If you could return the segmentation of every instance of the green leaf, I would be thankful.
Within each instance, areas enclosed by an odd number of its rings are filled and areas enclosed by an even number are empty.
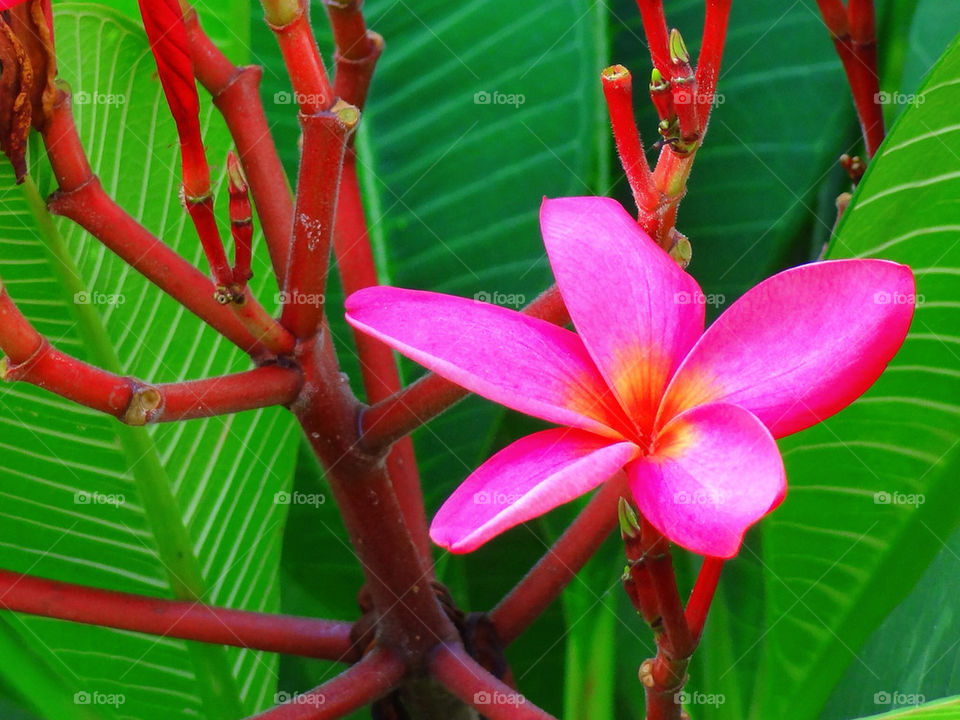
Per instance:
[[[28,386],[14,385],[0,389],[0,514],[0,567],[82,584],[163,597],[186,593],[214,604],[261,610],[279,608],[278,565],[286,506],[274,502],[275,493],[289,488],[297,436],[294,422],[284,411],[272,410],[147,429],[130,428]],[[158,382],[210,376],[249,367],[248,359],[77,228],[46,213],[41,196],[55,186],[35,141],[31,151],[36,180],[16,188],[10,170],[3,165],[0,270],[9,293],[56,347],[112,370]],[[277,669],[275,656],[4,613],[0,639],[6,661],[0,671],[30,709],[47,718],[164,718],[185,713],[214,718],[244,716],[272,703]],[[57,4],[56,30],[61,72],[79,96],[75,108],[82,140],[107,192],[191,262],[204,266],[198,241],[178,202],[179,160],[176,138],[141,28],[120,13],[89,5]],[[205,139],[213,166],[218,169],[229,146],[228,135],[209,107],[204,110]],[[258,253],[256,290],[267,300],[277,292],[265,282],[268,275],[263,253]],[[226,194],[221,190],[219,212],[224,216]]]
[[[855,717],[877,711],[882,704],[894,707],[951,695],[956,691],[956,673],[960,660],[960,648],[956,642],[960,629],[960,614],[956,612],[955,601],[960,591],[960,531],[955,531],[907,598],[877,628],[857,655],[863,663],[853,663],[833,692],[822,717],[826,719]]]
[[[198,14],[205,31],[218,48],[223,52],[236,64],[249,62],[251,53],[250,44],[250,28],[248,3],[244,0],[218,0],[215,5],[202,2],[191,3]],[[142,21],[138,0],[97,0],[96,5],[114,10],[133,20],[139,25]],[[60,7],[75,4],[69,0],[51,0],[58,13]],[[61,71],[65,70],[60,57]],[[261,17],[257,19],[262,21],[262,9]]]
[[[898,710],[878,715],[871,716],[861,720],[879,720],[883,719],[896,720],[954,720],[960,713],[960,697],[946,700],[934,702],[912,708]]]
[[[956,350],[957,298],[960,293],[960,206],[956,202],[960,186],[957,155],[949,149],[957,134],[956,108],[960,102],[960,53],[956,40],[920,90],[926,101],[905,111],[869,169],[829,251],[828,257],[884,257],[911,265],[917,278],[917,313],[905,345],[882,378],[859,402],[830,420],[781,443],[791,484],[786,503],[762,524],[769,632],[764,647],[765,682],[757,707],[758,717],[815,718],[832,688],[871,631],[907,593],[960,518],[954,495],[960,437],[960,356]],[[888,298],[902,303],[913,298]]]

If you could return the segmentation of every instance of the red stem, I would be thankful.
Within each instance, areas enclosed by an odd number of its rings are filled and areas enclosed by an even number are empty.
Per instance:
[[[636,0],[641,15],[652,61],[655,68],[659,70],[667,79],[671,79],[673,70],[668,47],[668,33],[662,0]]]
[[[364,570],[378,625],[378,640],[400,650],[410,657],[416,657],[437,643],[455,639],[456,631],[431,588],[432,574],[430,566],[425,566],[411,536],[381,456],[367,454],[360,449],[357,441],[359,404],[341,378],[332,344],[327,336],[316,343],[300,343],[301,360],[306,382],[301,401],[292,406],[314,451],[321,462],[358,558]]]
[[[714,598],[724,563],[723,559],[711,557],[705,557],[686,608],[685,615],[694,643],[697,643],[702,635],[709,609]]]
[[[218,608],[191,602],[182,602],[104,590],[0,570],[0,606],[5,610],[93,625],[122,629],[148,634],[337,661],[352,653],[349,623]]]
[[[234,264],[232,272],[233,282],[243,289],[251,277],[253,222],[248,188],[241,165],[235,153],[231,151],[228,155],[227,164],[228,168],[229,210],[232,237],[234,242]]]
[[[510,644],[528,628],[560,594],[609,536],[617,522],[617,502],[626,485],[624,473],[619,474],[604,483],[587,505],[544,556],[489,614],[504,644]]]
[[[655,214],[659,197],[650,167],[646,159],[633,108],[632,80],[630,72],[621,64],[606,68],[601,74],[602,84],[618,152],[637,207],[642,215]]]
[[[678,592],[669,544],[668,540],[652,527],[645,519],[640,519],[643,526],[644,544],[648,549],[645,554],[644,563],[649,573],[651,584],[657,599],[660,616],[672,658],[676,660],[685,659],[691,655],[696,646],[686,620],[684,608]]]
[[[825,24],[833,36],[835,47],[842,64],[850,86],[865,142],[868,156],[874,155],[885,137],[883,113],[879,101],[879,86],[875,29],[875,12],[872,0],[852,0],[846,10],[840,0],[816,0]]]
[[[367,44],[370,51],[364,57],[355,59],[346,57],[338,52],[335,57],[336,71],[334,86],[334,94],[338,97],[362,110],[365,105],[370,85],[375,67],[384,49],[384,41],[380,35],[372,31],[367,31]]]
[[[849,22],[846,8],[844,6],[842,0],[816,0],[819,9],[824,22],[828,29],[835,38],[842,38],[849,35]]]
[[[282,324],[300,339],[313,337],[323,318],[329,259],[333,238],[341,174],[348,141],[359,120],[359,113],[354,106],[339,102],[332,110],[300,116],[303,140],[291,250],[286,279]]]
[[[855,84],[851,79],[851,86],[863,130],[867,152],[869,156],[875,155],[885,137],[884,121],[882,108],[879,102],[879,86],[875,12],[873,0],[850,0],[848,10],[850,22],[851,46],[857,69],[857,79]]]
[[[364,411],[361,417],[362,435],[360,439],[363,448],[369,452],[381,451],[449,408],[470,393],[459,386],[432,373],[427,373],[415,382],[395,394]],[[522,310],[526,314],[559,325],[566,325],[570,319],[557,288],[551,287]]]
[[[212,96],[214,103],[224,118],[238,151],[256,207],[258,217],[278,283],[282,288],[288,261],[290,236],[293,214],[293,201],[284,170],[272,138],[259,93],[262,69],[254,66],[236,68],[213,44],[202,30],[195,11],[189,9],[185,15],[196,77]]]
[[[186,207],[201,243],[210,268],[214,283],[219,287],[227,287],[232,284],[232,275],[217,224],[213,206],[213,198],[209,194],[197,200],[185,197]]]
[[[677,116],[681,138],[685,144],[691,144],[695,147],[702,136],[701,125],[697,112],[697,97],[699,93],[695,74],[690,63],[690,57],[681,35],[677,29],[673,29],[669,37],[671,56],[671,91],[673,95],[673,106]],[[689,152],[686,148],[683,152]]]
[[[478,663],[460,646],[443,646],[437,648],[429,662],[430,672],[452,693],[462,701],[479,711],[483,717],[493,720],[549,720],[553,717],[527,700],[519,692],[492,675]]]
[[[361,289],[378,284],[378,280],[358,182],[355,153],[349,151],[343,171],[334,237],[334,251],[345,295],[349,295]],[[388,471],[409,529],[424,561],[430,562],[431,554],[423,496],[412,440],[406,436],[394,445],[387,458]],[[390,348],[361,332],[354,331],[353,335],[368,404],[376,403],[400,391],[401,384],[396,361]]]
[[[728,21],[732,0],[707,0],[704,31],[700,52],[697,60],[696,75],[697,96],[696,101],[701,133],[705,133],[712,108],[727,32]]]
[[[377,649],[333,679],[315,689],[292,698],[288,701],[256,716],[250,720],[331,720],[344,717],[381,697],[397,686],[407,672],[406,664],[401,658],[389,650]]]
[[[335,96],[361,109],[364,107],[372,76],[377,62],[384,48],[383,38],[378,34],[367,29],[363,15],[361,0],[325,0],[325,5],[333,33],[336,50],[334,58],[336,69],[333,92]]]
[[[271,28],[276,35],[300,110],[304,115],[313,115],[329,108],[333,105],[334,97],[309,21],[309,3],[305,0],[299,0],[299,12],[282,25],[271,24]],[[271,14],[268,9],[268,21]]]
[[[277,366],[266,366],[228,376],[152,386],[135,379],[114,374],[88,364],[55,349],[37,332],[11,299],[5,287],[0,284],[0,347],[6,355],[0,366],[0,378],[8,382],[19,381],[30,383],[85,406],[113,416],[132,425],[207,417],[278,405],[289,405],[297,396],[301,386],[301,375],[297,369]]]
[[[373,48],[369,45],[369,38],[366,25],[362,11],[362,0],[322,0],[330,22],[337,54],[347,59],[358,60],[365,58]]]
[[[36,330],[15,304],[0,279],[0,347],[6,356],[5,360],[10,365],[20,365],[28,362],[36,356],[45,344],[45,340]]]

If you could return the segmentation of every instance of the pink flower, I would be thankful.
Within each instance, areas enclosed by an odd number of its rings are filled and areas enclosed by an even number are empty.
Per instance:
[[[505,406],[566,427],[537,432],[506,447],[476,470],[443,505],[432,523],[431,538],[453,552],[469,552],[500,533],[583,494],[625,467],[633,497],[646,518],[672,541],[704,556],[731,557],[737,553],[746,529],[782,502],[786,488],[783,464],[775,439],[803,429],[840,411],[867,390],[901,346],[913,315],[914,279],[909,267],[882,260],[846,260],[814,263],[787,270],[759,284],[734,303],[704,332],[704,296],[696,282],[647,236],[621,206],[611,199],[586,197],[543,201],[541,226],[550,263],[578,334],[497,306],[441,294],[385,287],[364,289],[347,299],[347,319],[351,324],[457,384]]]

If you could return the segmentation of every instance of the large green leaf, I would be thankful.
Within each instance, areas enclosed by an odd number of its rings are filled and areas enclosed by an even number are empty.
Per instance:
[[[960,661],[960,647],[957,642],[960,631],[960,617],[955,604],[960,588],[960,531],[955,531],[908,597],[880,625],[858,653],[861,663],[852,664],[844,677],[834,690],[822,716],[826,720],[857,717],[890,708],[951,695],[956,692],[956,676]]]
[[[954,698],[907,709],[903,709],[872,716],[862,720],[953,720],[960,715],[960,699]]]
[[[958,457],[954,449],[960,440],[960,356],[956,351],[957,298],[960,293],[960,204],[960,159],[949,149],[957,137],[956,110],[960,101],[960,52],[955,41],[920,90],[926,101],[906,110],[871,166],[830,248],[829,257],[885,257],[912,265],[918,282],[917,313],[907,341],[887,372],[863,399],[830,420],[782,443],[791,485],[786,503],[762,525],[767,594],[764,691],[757,705],[758,717],[815,718],[833,686],[850,662],[861,662],[856,653],[862,642],[916,581],[960,517],[955,485]],[[914,299],[878,297],[878,301],[906,302]]]
[[[149,429],[133,429],[30,387],[15,385],[0,389],[0,514],[0,567],[94,586],[169,597],[178,586],[212,604],[271,611],[279,607],[278,565],[286,506],[274,502],[274,493],[289,488],[297,436],[294,422],[282,411],[265,411]],[[11,295],[55,346],[113,370],[157,381],[202,377],[250,367],[244,356],[75,227],[47,215],[40,196],[55,188],[40,153],[33,153],[36,182],[17,188],[6,166],[2,171],[0,270]],[[174,714],[226,718],[248,714],[273,702],[278,660],[273,656],[4,613],[0,631],[4,679],[34,711],[48,718],[165,718]],[[93,5],[57,5],[56,26],[61,72],[76,92],[78,127],[93,164],[110,194],[179,252],[203,267],[198,241],[178,204],[179,161],[175,135],[141,28],[118,13]],[[228,149],[227,133],[210,109],[204,109],[205,138],[215,168]],[[265,260],[258,256],[256,289],[269,300],[277,291],[268,286]]]

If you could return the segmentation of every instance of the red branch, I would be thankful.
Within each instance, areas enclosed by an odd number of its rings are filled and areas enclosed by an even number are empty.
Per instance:
[[[671,658],[676,660],[685,659],[692,654],[695,644],[686,620],[684,608],[679,595],[668,541],[658,533],[657,539],[651,543],[645,542],[650,549],[646,552],[644,560],[657,601],[659,612]],[[645,521],[644,534],[648,529]]]
[[[241,288],[245,288],[252,275],[251,265],[252,255],[253,221],[249,195],[249,189],[241,165],[235,153],[231,151],[228,155],[227,164],[228,169],[229,211],[231,230],[234,243],[234,264],[232,275],[233,282]]]
[[[478,663],[461,647],[444,645],[437,648],[429,663],[430,672],[452,693],[463,702],[473,707],[490,720],[552,720],[552,716],[530,702],[520,693],[492,675]]]
[[[184,200],[187,211],[193,223],[207,259],[214,282],[217,286],[219,292],[226,292],[232,282],[232,275],[218,227],[214,211],[212,194],[208,194],[198,199],[185,195]]]
[[[677,694],[686,683],[689,660],[697,646],[722,563],[710,558],[705,559],[688,612],[684,612],[674,574],[669,542],[643,516],[639,517],[626,501],[622,500],[619,507],[621,531],[629,564],[624,579],[624,586],[631,600],[653,631],[657,647],[656,657],[641,663],[639,675],[646,697],[647,720],[681,720],[684,716]]]
[[[298,8],[294,17],[276,18],[272,13],[272,6],[277,2],[263,2],[271,28],[275,34],[289,74],[296,100],[303,114],[312,115],[330,108],[335,100],[309,21],[309,3],[305,0],[297,0]]]
[[[357,177],[356,156],[352,150],[348,153],[343,172],[334,237],[334,251],[345,295],[349,295],[361,289],[378,284],[378,280]],[[425,561],[430,562],[431,552],[423,497],[412,440],[407,436],[396,443],[387,457],[388,470],[408,527]],[[353,335],[368,404],[379,402],[399,391],[401,383],[395,358],[390,348],[362,332],[354,331]]]
[[[703,38],[696,68],[696,82],[697,92],[696,101],[701,134],[705,133],[712,107],[726,38],[729,15],[732,0],[707,0]]]
[[[626,486],[624,473],[619,474],[605,482],[588,504],[543,557],[489,614],[497,629],[499,637],[506,644],[511,643],[531,625],[560,594],[609,536],[617,521],[617,501]]]
[[[708,612],[717,588],[724,562],[721,558],[705,557],[687,605],[685,616],[694,642],[698,642],[703,632]]]
[[[364,453],[357,441],[359,404],[341,378],[332,343],[300,343],[301,360],[306,382],[301,397],[305,400],[292,406],[314,451],[326,470],[327,478],[367,580],[367,588],[377,614],[379,640],[415,655],[435,645],[456,638],[456,631],[433,592],[431,567],[424,564],[409,531],[381,456]]]
[[[257,715],[254,720],[331,720],[344,717],[383,696],[398,685],[407,672],[406,663],[396,654],[386,649],[377,649],[330,681],[310,691],[291,698],[288,702]]]
[[[199,120],[199,100],[195,82],[186,29],[178,0],[139,0],[140,11],[147,37],[156,62],[160,81],[178,131],[182,154],[184,191],[187,199],[198,201],[210,193],[209,170],[203,144]]]
[[[352,652],[349,623],[218,608],[190,602],[174,601],[92,588],[0,570],[0,607],[7,610],[74,622],[128,630],[148,634],[329,660],[340,661]]]
[[[271,365],[228,376],[167,384],[149,385],[135,379],[114,374],[88,364],[54,349],[33,327],[12,301],[5,287],[0,286],[0,347],[7,356],[0,365],[0,379],[10,382],[18,381],[30,383],[82,405],[113,416],[131,425],[192,419],[292,403],[298,395],[302,382],[298,369]]]
[[[362,10],[362,0],[324,0],[324,4],[330,23],[338,55],[351,60],[359,60],[365,58],[372,50]]]
[[[282,287],[287,266],[293,214],[293,202],[284,170],[272,138],[259,93],[262,69],[254,66],[237,68],[217,49],[202,30],[194,10],[186,11],[185,17],[196,76],[199,82],[206,88],[225,121],[237,148],[252,195],[278,284]]]
[[[359,111],[351,105],[339,101],[331,110],[300,116],[303,140],[290,259],[286,276],[282,324],[300,339],[313,337],[324,314],[327,274],[336,218],[336,209],[343,164],[349,139],[359,120]]]
[[[384,48],[383,38],[378,34],[367,29],[362,12],[362,0],[325,0],[325,5],[333,32],[336,49],[335,57],[336,71],[333,91],[335,96],[361,109],[364,107],[372,76],[377,62]]]
[[[659,70],[667,79],[671,79],[672,69],[668,47],[668,38],[666,22],[662,0],[637,0],[637,4],[640,11],[652,61],[655,68]]]
[[[868,155],[873,156],[885,137],[884,120],[880,103],[875,26],[875,13],[873,0],[850,0],[848,7],[844,9],[841,0],[816,0],[825,24],[833,37],[836,50],[842,62],[853,96],[854,102],[863,133]]]
[[[469,393],[459,386],[432,373],[427,373],[415,382],[381,402],[363,412],[361,419],[362,434],[360,441],[365,450],[375,452],[387,447],[455,404]],[[522,310],[526,314],[559,325],[566,325],[570,320],[562,299],[556,287],[551,287]]]
[[[644,216],[653,216],[656,212],[659,196],[650,167],[645,156],[633,109],[632,77],[629,71],[623,65],[615,65],[605,69],[601,74],[602,84],[618,152],[638,211]]]

